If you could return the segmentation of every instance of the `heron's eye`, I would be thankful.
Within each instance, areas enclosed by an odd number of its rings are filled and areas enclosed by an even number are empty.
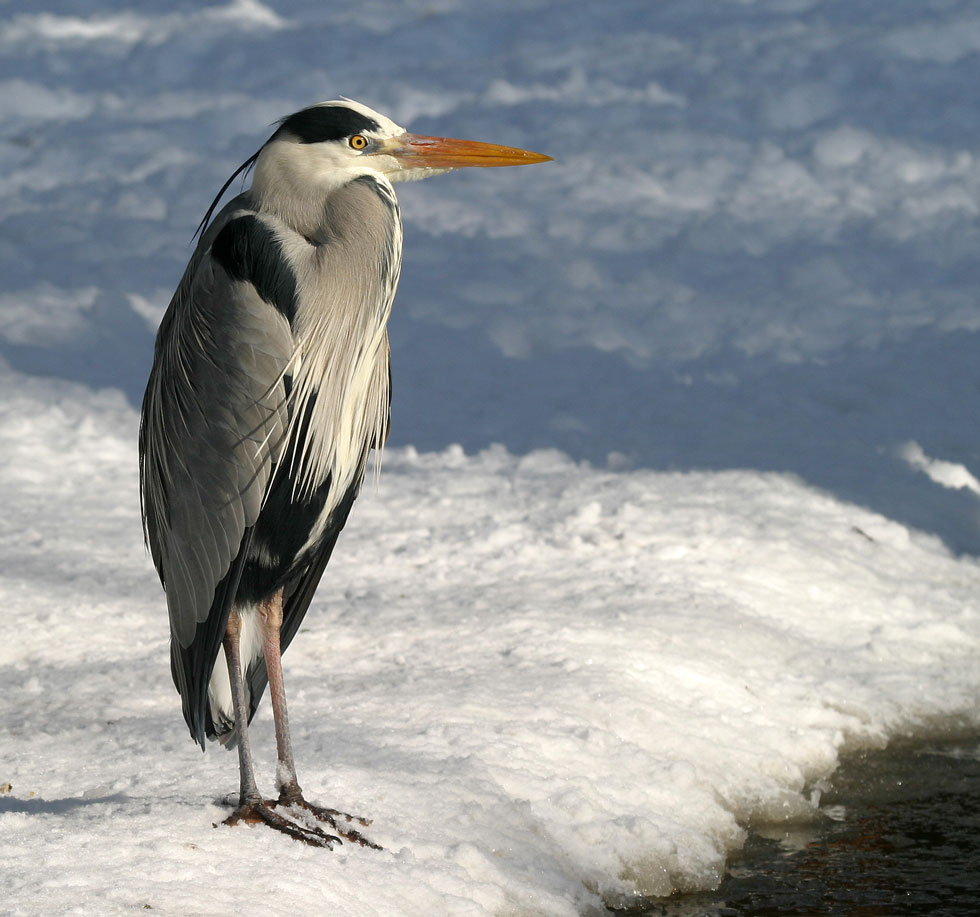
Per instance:
[[[356,134],[349,139],[349,143],[350,147],[356,150],[362,150],[366,148],[368,144],[368,140],[362,135]]]

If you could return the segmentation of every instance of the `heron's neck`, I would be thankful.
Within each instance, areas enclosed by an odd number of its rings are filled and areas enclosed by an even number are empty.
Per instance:
[[[359,175],[348,170],[330,170],[319,167],[307,157],[296,155],[298,144],[271,145],[264,150],[257,161],[250,193],[253,204],[258,210],[271,214],[296,232],[308,238],[315,238],[323,226],[331,200]]]

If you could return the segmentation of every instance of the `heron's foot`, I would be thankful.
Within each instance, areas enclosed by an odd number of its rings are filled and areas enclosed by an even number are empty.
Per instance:
[[[308,813],[317,821],[325,824],[344,840],[374,849],[381,850],[381,846],[371,841],[352,825],[356,824],[365,827],[371,824],[371,820],[308,802],[301,794],[291,794],[282,793],[277,804],[281,808],[293,807]]]
[[[288,819],[274,810],[281,802],[273,800],[242,804],[222,824],[233,826],[243,823],[250,824],[264,824],[292,838],[303,842],[311,846],[332,849],[335,844],[342,844],[341,837],[329,834],[315,824],[302,823]]]

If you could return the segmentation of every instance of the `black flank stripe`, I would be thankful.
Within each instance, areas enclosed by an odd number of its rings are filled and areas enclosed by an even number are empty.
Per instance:
[[[245,215],[229,222],[218,234],[211,246],[211,255],[234,279],[252,284],[263,299],[278,309],[290,323],[294,321],[297,303],[296,278],[282,251],[282,247],[272,230],[253,215]]]

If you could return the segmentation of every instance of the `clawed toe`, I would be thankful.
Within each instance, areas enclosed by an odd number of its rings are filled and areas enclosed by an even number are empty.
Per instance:
[[[367,847],[379,850],[384,848],[370,840],[353,827],[347,827],[353,822],[365,827],[371,824],[371,820],[308,802],[302,796],[286,797],[281,796],[277,804],[282,808],[296,807],[311,815],[318,821],[326,824],[345,840]]]
[[[240,824],[264,824],[292,838],[312,846],[330,849],[346,841],[377,850],[384,849],[349,825],[355,822],[362,826],[370,825],[370,820],[307,802],[301,796],[297,798],[283,798],[240,805],[222,824],[233,826]],[[327,825],[334,833],[325,832],[315,821]],[[281,811],[292,816],[288,819]]]
[[[327,833],[315,825],[301,824],[284,817],[273,810],[280,803],[270,800],[260,802],[243,804],[221,823],[231,826],[243,823],[250,824],[264,824],[292,838],[303,842],[311,846],[332,849],[334,845],[343,843],[340,837]]]

